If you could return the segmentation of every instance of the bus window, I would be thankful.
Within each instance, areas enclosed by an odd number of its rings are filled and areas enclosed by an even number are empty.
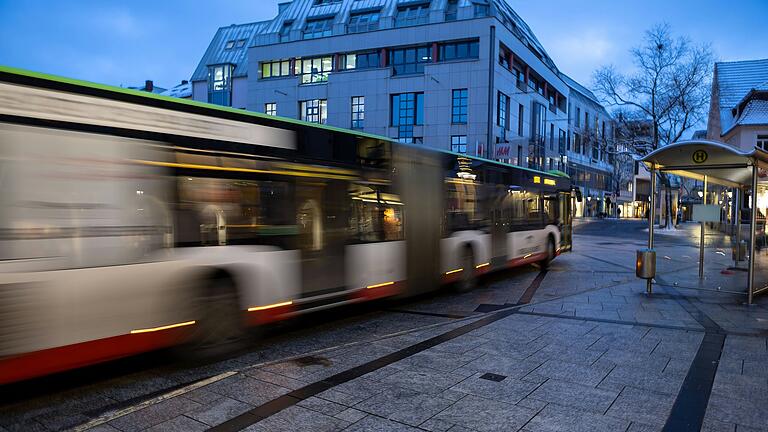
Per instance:
[[[351,236],[354,241],[361,242],[372,242],[400,240],[404,239],[404,214],[402,202],[398,195],[389,193],[389,188],[378,186],[351,184],[349,190],[352,208],[349,225],[351,230]]]
[[[481,190],[480,185],[472,181],[448,178],[445,183],[446,190],[446,221],[445,225],[448,233],[456,231],[488,228],[489,224],[485,209],[481,207],[482,201]]]
[[[544,194],[544,223],[547,225],[556,225],[559,223],[560,215],[559,213],[560,209],[558,197],[558,193],[553,193],[549,194]]]

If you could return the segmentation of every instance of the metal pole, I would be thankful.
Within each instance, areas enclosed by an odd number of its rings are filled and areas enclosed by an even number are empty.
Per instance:
[[[754,282],[755,255],[756,243],[757,204],[757,195],[758,171],[757,162],[753,160],[752,180],[751,209],[750,220],[751,218],[750,235],[749,264],[748,277],[748,304],[752,304],[753,300]]]
[[[738,263],[741,258],[740,253],[741,248],[740,243],[741,243],[740,232],[740,222],[741,216],[740,211],[741,207],[740,198],[741,192],[740,188],[734,188],[732,194],[732,204],[735,208],[736,245],[737,251],[735,265],[734,267],[738,267]]]
[[[700,233],[699,274],[699,278],[703,280],[704,274],[704,253],[705,231],[705,222],[701,221],[700,224],[701,224]],[[706,175],[704,176],[703,197],[703,205],[706,205],[707,201],[707,193],[708,179]]]
[[[654,247],[654,231],[655,209],[655,200],[656,178],[656,166],[655,162],[651,164],[650,193],[649,232],[648,248],[652,250]],[[647,281],[647,293],[652,295],[652,284],[653,279],[649,278]]]

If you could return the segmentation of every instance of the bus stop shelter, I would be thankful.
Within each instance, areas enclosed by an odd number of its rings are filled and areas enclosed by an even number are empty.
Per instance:
[[[657,149],[640,160],[646,164],[651,174],[650,215],[648,245],[649,250],[654,250],[654,226],[656,203],[655,189],[657,173],[666,173],[703,181],[705,201],[707,186],[713,184],[732,189],[737,211],[735,219],[736,226],[736,247],[740,248],[740,226],[742,209],[747,210],[749,218],[749,240],[747,245],[748,263],[747,288],[746,292],[748,304],[752,304],[755,295],[768,291],[768,286],[755,287],[755,268],[757,240],[757,224],[758,190],[758,183],[768,183],[768,152],[758,148],[745,152],[725,144],[711,141],[695,140],[676,143]],[[702,278],[704,261],[703,254],[704,223],[702,222],[702,241],[699,260],[699,274]],[[648,292],[652,291],[652,278],[648,278]]]

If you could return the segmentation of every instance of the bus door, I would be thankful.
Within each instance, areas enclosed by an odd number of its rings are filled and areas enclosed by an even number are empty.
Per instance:
[[[444,173],[441,163],[440,155],[404,147],[398,147],[395,154],[396,188],[403,198],[407,214],[407,220],[405,225],[407,292],[412,295],[429,291],[438,286],[440,271],[440,255],[441,221],[443,217],[444,189],[443,185]]]
[[[572,195],[568,192],[560,192],[559,198],[561,233],[561,241],[560,246],[561,250],[572,250],[572,224],[573,218]]]
[[[490,208],[491,218],[491,251],[492,249],[491,263],[493,268],[497,268],[505,265],[507,260],[507,234],[509,230],[509,220],[511,208],[511,204],[507,198],[506,188],[501,185],[489,185],[488,188],[489,195],[488,200],[491,204]]]
[[[310,297],[344,290],[345,262],[344,254],[347,231],[347,182],[330,180],[298,181],[296,192],[298,239],[301,256],[302,297]]]

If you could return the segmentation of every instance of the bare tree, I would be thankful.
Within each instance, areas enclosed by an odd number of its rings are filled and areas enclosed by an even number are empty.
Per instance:
[[[631,50],[635,70],[629,73],[621,73],[612,65],[602,67],[594,73],[594,90],[607,105],[615,108],[620,115],[616,116],[625,133],[624,144],[641,156],[668,144],[680,140],[682,136],[705,117],[708,107],[709,93],[714,57],[709,45],[695,45],[687,37],[675,37],[668,24],[660,24],[648,30],[641,45]],[[633,123],[639,120],[649,122],[649,134],[633,136]],[[661,182],[666,189],[667,209],[671,209],[671,187],[669,176],[661,175]],[[665,214],[665,225],[670,226],[671,215],[668,210]]]

